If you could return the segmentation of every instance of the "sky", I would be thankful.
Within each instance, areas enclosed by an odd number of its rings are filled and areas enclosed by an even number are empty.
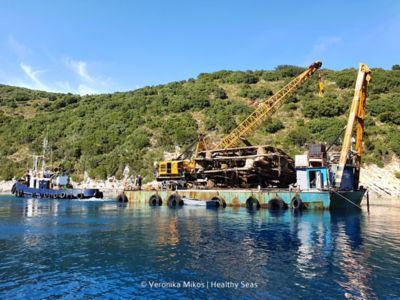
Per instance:
[[[395,64],[400,64],[400,0],[362,1],[290,1],[181,0],[114,1],[98,0],[41,1],[1,0],[0,8],[0,83],[48,91],[77,93],[82,95],[132,90],[149,85],[155,85],[197,77],[199,73],[227,70],[257,70],[274,69],[277,65],[288,64],[306,67],[316,60],[321,60],[325,68],[338,70],[355,67],[362,61],[371,67],[391,68]]]

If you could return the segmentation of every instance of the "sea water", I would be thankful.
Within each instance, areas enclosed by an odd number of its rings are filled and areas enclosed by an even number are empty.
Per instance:
[[[369,214],[365,211],[346,213],[342,212],[316,211],[295,212],[291,211],[271,212],[267,210],[249,211],[243,208],[207,209],[203,207],[185,207],[176,209],[119,203],[113,200],[93,201],[23,199],[0,195],[0,299],[175,299],[400,299],[400,207],[394,208],[372,206]]]

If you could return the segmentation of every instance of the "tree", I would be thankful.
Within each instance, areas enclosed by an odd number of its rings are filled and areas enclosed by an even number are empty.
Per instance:
[[[297,127],[289,133],[286,139],[290,144],[295,145],[300,147],[305,145],[307,143],[312,141],[312,137],[310,133],[306,127]]]
[[[275,133],[284,128],[285,128],[282,122],[278,119],[270,119],[266,121],[266,125],[264,126],[264,130],[269,133]]]

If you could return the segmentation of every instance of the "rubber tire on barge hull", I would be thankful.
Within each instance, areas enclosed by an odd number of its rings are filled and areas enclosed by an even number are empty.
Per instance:
[[[292,201],[291,199],[291,205],[290,203],[291,208],[292,208],[296,210],[301,210],[303,208],[303,204],[301,198],[297,197],[293,197]]]
[[[149,199],[149,205],[152,206],[161,206],[162,204],[162,198],[158,195],[154,195],[156,194],[152,195]]]
[[[128,202],[128,197],[124,194],[126,193],[122,193],[118,195],[117,198],[118,201],[121,202],[125,203]]]
[[[183,206],[184,204],[184,202],[179,194],[173,194],[169,196],[167,201],[167,205],[170,207]]]
[[[259,199],[257,199],[253,197],[249,197],[246,201],[246,208],[250,210],[256,210],[260,209],[261,206],[258,200]]]
[[[268,203],[268,209],[273,210],[283,210],[288,208],[287,204],[282,200],[278,198],[273,198],[275,199],[271,199]]]

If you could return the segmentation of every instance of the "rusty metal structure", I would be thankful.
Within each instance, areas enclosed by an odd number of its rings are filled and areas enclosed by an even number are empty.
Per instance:
[[[195,160],[199,168],[198,172],[206,179],[208,187],[245,188],[258,187],[286,187],[290,184],[296,182],[295,174],[294,161],[281,149],[269,146],[250,146],[225,149],[218,149],[200,152]]]

